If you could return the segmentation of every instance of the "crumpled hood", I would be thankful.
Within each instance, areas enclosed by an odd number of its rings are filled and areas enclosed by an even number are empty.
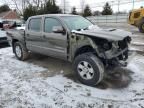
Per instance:
[[[132,33],[130,32],[119,29],[109,28],[111,29],[102,29],[97,26],[91,26],[87,29],[89,30],[83,30],[79,31],[73,30],[72,33],[81,34],[82,35],[86,35],[94,37],[97,37],[113,41],[117,41],[125,39],[124,38],[129,36],[130,38],[132,35]]]

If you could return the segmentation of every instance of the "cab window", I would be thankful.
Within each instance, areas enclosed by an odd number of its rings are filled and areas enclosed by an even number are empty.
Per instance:
[[[41,18],[34,18],[29,21],[29,25],[28,29],[32,31],[40,32],[41,30]]]
[[[142,12],[138,12],[134,13],[134,18],[139,18],[141,13]]]
[[[52,31],[53,27],[58,26],[63,26],[61,24],[57,19],[53,18],[45,18],[44,27],[44,32],[48,33],[52,33]]]

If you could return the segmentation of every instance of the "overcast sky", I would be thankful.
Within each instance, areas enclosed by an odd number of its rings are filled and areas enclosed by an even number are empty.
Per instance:
[[[133,0],[84,0],[85,1],[85,5],[88,4],[91,8],[93,11],[100,10],[98,11],[102,11],[103,7],[106,2],[109,2],[110,3],[112,8],[113,8],[113,11],[116,12],[118,11],[118,1],[120,1],[119,10],[120,11],[125,11],[129,12],[133,7],[133,3],[132,2]],[[66,9],[70,11],[73,6],[74,6],[78,9],[76,10],[79,11],[81,10],[81,1],[83,0],[66,0],[64,1],[66,1]],[[135,2],[134,4],[134,8],[136,9],[142,6],[144,7],[144,0],[134,0]],[[63,2],[64,0],[57,0],[56,1],[56,2],[62,9],[63,7]],[[10,0],[0,0],[0,5],[1,5],[7,2],[8,1],[12,1]],[[125,2],[131,2],[131,3],[126,4],[122,4]],[[12,4],[11,7],[13,9],[15,8]]]

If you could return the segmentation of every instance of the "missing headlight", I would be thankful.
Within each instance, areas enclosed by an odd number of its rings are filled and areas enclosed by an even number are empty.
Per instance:
[[[106,51],[111,49],[112,48],[112,44],[109,42],[105,43],[103,45],[104,50],[106,50]]]

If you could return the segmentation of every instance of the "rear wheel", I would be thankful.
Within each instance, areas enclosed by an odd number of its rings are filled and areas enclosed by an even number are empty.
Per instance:
[[[144,21],[140,23],[139,27],[139,31],[142,33],[144,33]]]
[[[81,83],[88,85],[93,86],[99,83],[103,79],[104,69],[103,63],[93,54],[91,53],[86,53],[81,55],[80,55],[75,58],[74,63],[73,65],[76,76]]]
[[[22,60],[26,60],[29,56],[29,52],[25,50],[25,47],[19,42],[15,42],[17,43],[14,43],[13,49],[16,57],[18,58],[16,59]]]

